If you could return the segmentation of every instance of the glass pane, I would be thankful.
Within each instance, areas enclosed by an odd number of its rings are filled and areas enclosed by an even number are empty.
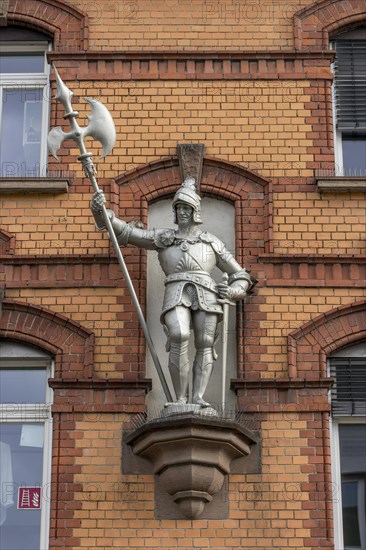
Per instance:
[[[8,54],[0,56],[0,73],[43,73],[45,61],[43,52],[39,53],[33,53],[28,55],[23,53],[19,55],[17,54]]]
[[[42,485],[43,451],[43,432],[44,428],[42,424],[30,424],[11,423],[7,424],[0,424],[0,486],[1,494],[0,509],[0,550],[40,550],[40,530],[42,499],[41,489]]]
[[[343,526],[344,544],[345,550],[352,548],[366,548],[366,533],[365,529],[366,521],[365,493],[366,475],[366,424],[341,424],[339,428],[340,452],[341,479],[342,485],[342,504]]]
[[[42,89],[31,89],[21,87],[3,90],[1,138],[0,160],[1,166],[1,176],[6,177],[17,177],[21,176],[36,177],[40,175],[40,161],[42,118]]]
[[[340,449],[341,471],[342,475],[352,475],[361,473],[366,474],[366,424],[341,424],[339,427]]]
[[[344,534],[344,545],[360,548],[361,544],[359,527],[358,516],[358,484],[356,480],[351,482],[342,482],[342,502]]]
[[[359,176],[366,175],[366,136],[361,135],[359,136],[352,136],[342,135],[343,157],[344,175],[353,176]]]
[[[45,403],[46,399],[47,375],[46,369],[20,369],[10,368],[8,369],[0,369],[0,403],[26,403],[30,404],[41,403]]]

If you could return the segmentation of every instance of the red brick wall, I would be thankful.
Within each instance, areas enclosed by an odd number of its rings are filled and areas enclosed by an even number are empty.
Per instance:
[[[121,433],[135,414],[144,414],[146,393],[152,384],[145,377],[145,344],[127,289],[106,235],[95,230],[89,207],[91,190],[76,159],[78,150],[67,142],[60,151],[61,165],[50,159],[49,168],[54,176],[62,169],[72,180],[67,193],[57,195],[20,193],[0,194],[0,280],[6,285],[0,336],[30,342],[51,352],[56,357],[56,373],[50,384],[55,389],[50,548],[243,548],[334,548],[330,466],[328,381],[325,366],[326,354],[365,337],[364,193],[320,194],[315,182],[315,173],[334,169],[330,62],[334,54],[328,50],[328,37],[337,29],[359,22],[363,8],[358,0],[282,2],[244,3],[196,2],[90,2],[9,2],[8,21],[42,29],[54,35],[54,47],[48,56],[75,94],[74,105],[80,112],[80,125],[88,109],[81,96],[95,96],[109,108],[117,124],[117,146],[103,162],[98,159],[99,146],[88,140],[88,147],[95,155],[99,181],[118,216],[146,221],[149,203],[171,196],[180,183],[176,143],[200,142],[206,145],[201,192],[234,203],[237,256],[259,281],[253,294],[237,307],[238,329],[238,370],[231,386],[237,395],[237,408],[249,426],[262,430],[262,472],[230,476],[226,495],[230,517],[216,520],[155,520],[154,479],[152,475],[121,475]],[[126,248],[126,260],[144,308],[146,296],[146,254]],[[50,125],[66,127],[61,106],[51,101]]]

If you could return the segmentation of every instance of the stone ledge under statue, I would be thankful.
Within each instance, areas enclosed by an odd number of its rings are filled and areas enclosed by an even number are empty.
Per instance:
[[[131,447],[133,454],[150,463],[151,473],[159,478],[159,483],[176,504],[184,516],[190,519],[197,519],[203,512],[207,503],[210,503],[222,488],[226,477],[230,472],[232,460],[250,456],[252,447],[259,443],[259,436],[235,422],[199,414],[170,415],[165,418],[159,418],[149,422],[125,436],[125,444]]]

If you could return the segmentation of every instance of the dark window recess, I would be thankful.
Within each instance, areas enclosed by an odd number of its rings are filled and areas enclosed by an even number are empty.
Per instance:
[[[29,41],[33,42],[38,41],[44,41],[48,42],[52,36],[36,30],[30,28],[13,25],[9,25],[9,26],[1,28],[0,37],[1,42],[19,42]]]
[[[336,58],[334,66],[335,76],[334,85],[335,93],[336,115],[336,124],[338,129],[342,131],[366,130],[366,40],[336,40],[335,44],[336,52]]]
[[[345,358],[339,357],[330,359],[330,376],[336,379],[331,391],[332,412],[333,416],[341,416],[366,415],[366,357],[359,358],[353,357]]]

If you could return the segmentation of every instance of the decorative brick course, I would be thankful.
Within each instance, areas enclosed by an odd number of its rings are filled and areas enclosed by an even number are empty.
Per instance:
[[[151,52],[147,53],[141,52],[101,52],[89,51],[84,53],[74,52],[50,52],[47,57],[50,63],[55,63],[57,67],[66,73],[69,79],[87,80],[134,81],[145,80],[149,81],[160,80],[238,80],[329,80],[333,78],[330,68],[330,64],[334,58],[334,52],[326,49],[324,51],[308,52],[224,52]]]

